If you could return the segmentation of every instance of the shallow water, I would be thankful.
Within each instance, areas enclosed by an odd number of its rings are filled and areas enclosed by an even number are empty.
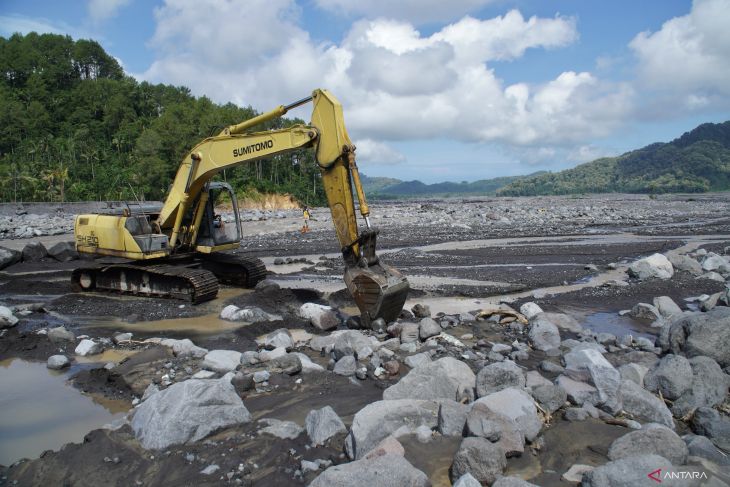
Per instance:
[[[87,433],[123,416],[130,406],[124,402],[86,396],[66,382],[69,372],[49,371],[44,363],[23,361],[18,358],[0,361],[0,412],[0,464],[8,465],[20,459],[38,457],[44,450],[57,449],[68,442],[81,442]]]

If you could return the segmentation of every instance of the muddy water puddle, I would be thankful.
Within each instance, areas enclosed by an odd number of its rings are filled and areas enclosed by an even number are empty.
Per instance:
[[[432,487],[449,487],[452,485],[450,481],[449,470],[462,439],[461,437],[455,437],[436,435],[427,443],[420,442],[415,435],[406,435],[398,438],[398,441],[403,445],[405,452],[405,458],[418,469],[425,473],[431,482]]]
[[[33,458],[50,449],[56,450],[68,442],[81,442],[88,432],[122,417],[130,407],[127,402],[87,396],[67,383],[71,371],[57,372],[48,370],[44,363],[23,361],[19,359],[11,359],[0,362],[0,412],[0,464],[8,465],[22,458]]]

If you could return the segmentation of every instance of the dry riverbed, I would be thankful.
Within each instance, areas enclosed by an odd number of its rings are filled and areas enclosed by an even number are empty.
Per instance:
[[[71,293],[70,270],[91,261],[60,261],[36,249],[0,271],[0,301],[13,315],[0,318],[0,386],[3,390],[0,451],[0,485],[430,485],[473,485],[469,474],[484,485],[577,485],[601,486],[655,484],[647,475],[657,469],[675,474],[665,485],[728,485],[730,325],[726,280],[730,275],[730,195],[660,196],[617,195],[577,198],[472,199],[460,201],[375,202],[373,220],[380,229],[380,256],[407,276],[413,289],[399,321],[359,330],[356,309],[342,282],[342,263],[325,208],[314,211],[311,233],[299,234],[300,215],[294,211],[245,213],[243,253],[263,258],[271,275],[255,291],[224,286],[216,300],[196,306],[170,300]],[[40,207],[0,206],[0,247],[21,251],[32,241],[52,247],[71,238],[63,224],[76,207]],[[45,367],[49,357],[61,355],[69,362],[56,371]]]

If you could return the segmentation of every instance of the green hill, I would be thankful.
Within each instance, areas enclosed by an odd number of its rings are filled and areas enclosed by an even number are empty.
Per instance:
[[[544,174],[540,176],[516,181],[498,190],[497,194],[503,196],[519,196],[565,194],[622,192],[631,193],[659,193],[720,191],[730,189],[730,121],[718,124],[706,123],[668,143],[655,143],[617,157],[602,158],[561,172]]]
[[[526,176],[501,177],[470,182],[446,182],[427,184],[417,180],[409,181],[404,181],[388,178],[363,178],[363,185],[367,193],[377,198],[393,198],[457,196],[480,195],[495,195],[497,190],[513,182],[543,174],[539,172]],[[377,181],[375,185],[372,181]]]

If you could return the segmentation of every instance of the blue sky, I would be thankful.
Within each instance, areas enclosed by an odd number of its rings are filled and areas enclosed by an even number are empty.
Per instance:
[[[730,0],[663,0],[595,2],[580,0],[400,0],[98,0],[78,1],[4,0],[0,5],[0,35],[33,30],[96,39],[136,78],[191,87],[192,91],[221,103],[230,101],[263,110],[301,98],[315,87],[327,87],[342,101],[350,134],[357,145],[361,170],[371,176],[387,176],[431,182],[473,180],[545,170],[559,170],[605,155],[615,155],[657,141],[668,141],[701,123],[730,120]],[[308,108],[301,108],[291,114],[308,119]]]

